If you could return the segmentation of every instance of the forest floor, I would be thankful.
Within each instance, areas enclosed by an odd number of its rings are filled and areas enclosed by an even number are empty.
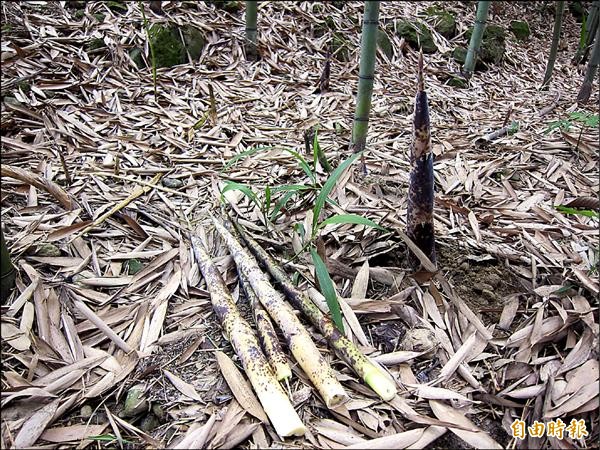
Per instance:
[[[554,9],[545,2],[494,2],[489,22],[508,28],[512,19],[527,19],[533,34],[521,43],[508,31],[503,62],[475,74],[466,88],[448,86],[448,77],[461,69],[450,54],[474,20],[475,2],[382,2],[380,20],[385,24],[401,18],[429,25],[424,9],[434,3],[456,14],[458,35],[450,41],[434,32],[438,52],[425,55],[425,88],[429,96],[436,187],[435,212],[438,273],[411,272],[406,263],[407,245],[396,230],[404,230],[418,52],[388,29],[392,57],[378,51],[364,175],[356,163],[340,177],[320,220],[336,213],[360,214],[387,228],[387,232],[357,224],[330,224],[318,230],[344,314],[346,335],[396,379],[399,392],[391,402],[381,401],[327,345],[313,327],[309,330],[351,399],[341,407],[329,410],[290,354],[292,402],[309,431],[302,437],[281,439],[270,425],[249,413],[247,386],[238,383],[233,391],[223,377],[227,357],[240,364],[213,313],[208,293],[191,250],[189,233],[201,233],[244,315],[253,323],[245,297],[239,294],[235,264],[207,218],[226,202],[242,224],[272,255],[285,262],[304,242],[299,223],[310,231],[315,192],[329,176],[305,151],[304,132],[317,124],[319,144],[334,168],[348,158],[357,84],[363,2],[346,2],[339,10],[330,2],[259,2],[258,21],[261,60],[249,63],[244,56],[244,11],[227,12],[201,2],[165,2],[163,16],[145,10],[150,23],[194,24],[204,33],[207,43],[197,61],[158,70],[156,99],[151,69],[138,69],[127,52],[137,44],[149,55],[139,2],[125,2],[126,12],[107,8],[111,2],[88,2],[82,12],[62,2],[2,2],[2,228],[17,269],[16,288],[2,308],[2,416],[0,448],[64,448],[94,446],[197,448],[406,448],[599,448],[598,340],[598,217],[559,212],[558,205],[598,205],[598,129],[579,120],[597,113],[598,81],[586,106],[575,101],[586,67],[571,64],[579,39],[580,26],[568,11],[550,89],[540,90],[550,46]],[[332,57],[329,90],[317,89],[333,31],[324,30],[327,15],[346,42],[347,62]],[[549,423],[558,419],[566,423],[564,437],[527,435],[523,441],[510,435],[513,421]],[[314,268],[306,252],[286,267],[324,310],[327,306],[313,286]],[[292,183],[313,186],[292,196],[273,223],[264,220]],[[507,116],[520,125],[491,143],[480,138],[504,126]],[[141,407],[133,411],[122,406],[127,396],[139,395]],[[314,184],[289,149],[305,156]],[[123,208],[111,211],[134,193],[138,195]],[[569,129],[552,127],[562,119]]]

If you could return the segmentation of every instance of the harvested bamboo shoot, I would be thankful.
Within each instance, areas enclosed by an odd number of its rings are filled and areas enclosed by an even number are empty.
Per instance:
[[[296,435],[304,435],[306,429],[274,375],[266,359],[250,326],[241,316],[218,270],[205,250],[201,241],[197,236],[192,236],[192,246],[201,272],[206,282],[214,310],[242,364],[245,371],[267,415],[278,434],[282,437]]]
[[[331,368],[320,353],[306,330],[290,306],[284,299],[281,293],[274,289],[270,283],[267,275],[262,272],[256,261],[224,226],[215,219],[213,219],[216,229],[224,239],[235,261],[239,271],[245,275],[260,301],[271,317],[277,324],[287,339],[289,348],[299,364],[323,398],[327,407],[333,408],[347,401],[348,397],[340,383],[335,377]]]
[[[267,269],[283,290],[294,307],[300,310],[321,333],[327,339],[329,343],[352,367],[363,380],[384,400],[389,401],[396,395],[396,389],[394,382],[379,368],[374,364],[349,340],[336,328],[332,320],[322,312],[305,293],[296,288],[287,274],[271,256],[253,239],[244,232],[238,224],[234,223],[237,231],[255,256]]]
[[[258,334],[259,340],[269,362],[275,373],[276,378],[280,381],[291,377],[292,373],[286,357],[282,349],[278,339],[273,325],[267,313],[261,305],[256,295],[245,276],[240,273],[239,276],[240,284],[250,303],[254,316]]]

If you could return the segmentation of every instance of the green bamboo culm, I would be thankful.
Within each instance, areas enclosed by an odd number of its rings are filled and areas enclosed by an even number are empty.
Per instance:
[[[565,5],[565,1],[559,1],[555,3],[555,18],[552,43],[548,60],[544,77],[544,80],[542,84],[542,89],[546,89],[550,80],[552,73],[557,54],[561,31],[564,12]]]
[[[478,53],[479,51],[485,30],[489,9],[490,1],[479,1],[477,5],[476,18],[467,53],[463,69],[466,78],[470,78],[470,77],[474,71]]]
[[[582,25],[582,32],[581,41],[575,56],[573,59],[573,63],[578,64],[584,63],[592,46],[596,32],[600,19],[600,0],[595,0],[592,5],[588,14]]]
[[[587,103],[591,94],[593,81],[598,70],[598,66],[600,65],[600,27],[597,27],[593,47],[591,58],[588,64],[584,81],[577,96],[577,100],[579,104]]]
[[[11,260],[10,256],[3,234],[1,227],[0,229],[0,295],[1,301],[3,304],[10,294],[13,288],[14,288],[16,272]]]
[[[138,4],[141,10],[143,21],[144,26],[148,40],[151,56],[152,69],[153,81],[153,86],[155,101],[157,101],[157,71],[155,53],[150,32],[150,28],[145,14],[145,10],[143,5],[141,1]]]
[[[379,8],[381,2],[377,1],[365,1],[365,6],[361,38],[361,45],[359,69],[359,77],[357,101],[352,136],[352,148],[355,153],[363,151],[366,145],[366,139],[373,87],[377,40]]]
[[[256,60],[258,55],[257,28],[257,1],[246,1],[246,11],[245,15],[246,25],[246,56],[248,60]]]

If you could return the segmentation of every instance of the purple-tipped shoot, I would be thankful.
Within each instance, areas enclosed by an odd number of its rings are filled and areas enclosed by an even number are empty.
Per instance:
[[[407,234],[432,262],[436,262],[434,227],[433,224],[434,183],[433,170],[433,155],[431,147],[431,137],[427,95],[424,89],[423,64],[423,57],[421,52],[418,60],[417,92],[415,102],[413,125],[413,139],[410,157],[411,170],[409,184],[407,222]],[[411,265],[417,269],[419,262],[415,255],[411,253]]]

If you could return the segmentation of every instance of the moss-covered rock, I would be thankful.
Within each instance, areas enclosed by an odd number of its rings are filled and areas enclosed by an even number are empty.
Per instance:
[[[449,39],[456,35],[456,21],[454,15],[437,7],[433,6],[425,9],[425,14],[433,19],[433,25],[435,30],[443,36]]]
[[[349,44],[346,38],[340,33],[334,33],[331,43],[331,49],[332,53],[337,60],[347,62],[350,60]]]
[[[91,51],[96,50],[107,47],[104,41],[104,39],[100,38],[94,38],[88,42],[85,47],[87,51]]]
[[[506,33],[502,27],[495,25],[488,25],[485,30],[479,52],[478,62],[482,62],[488,64],[497,64],[501,62],[505,52],[505,45]],[[465,37],[468,43],[474,28],[470,27],[465,34]]]
[[[185,43],[185,48],[190,55],[193,60],[197,60],[200,56],[206,42],[204,37],[202,33],[196,28],[188,25],[181,28]]]
[[[454,60],[462,66],[465,63],[467,51],[467,48],[462,46],[457,46],[453,51],[452,55]],[[485,63],[479,58],[476,61],[475,70],[484,70],[486,67]]]
[[[523,41],[528,39],[530,35],[530,29],[528,23],[525,21],[512,20],[510,24],[510,30],[519,41]]]
[[[448,78],[447,83],[447,85],[459,88],[464,88],[468,87],[468,80],[465,78],[458,75],[452,75]]]
[[[587,14],[586,10],[584,6],[581,1],[570,1],[566,3],[568,4],[568,8],[571,13],[579,23],[582,23],[584,18]],[[558,6],[557,2],[553,2],[557,6]]]
[[[171,67],[175,65],[187,63],[187,53],[189,52],[191,59],[198,59],[205,45],[205,39],[203,35],[197,28],[187,25],[179,28],[176,25],[164,26],[156,24],[150,28],[150,37],[156,61],[156,68],[167,67]],[[142,68],[146,66],[139,48],[130,49],[130,56],[138,67]],[[183,36],[184,42],[180,39],[180,31]]]
[[[409,45],[417,51],[421,47],[424,53],[435,53],[438,49],[434,42],[430,31],[424,24],[420,23],[413,24],[412,22],[402,20],[397,23],[396,30],[396,34],[404,38]]]
[[[128,9],[128,7],[125,2],[117,1],[109,1],[106,3],[109,9],[115,13],[119,14],[123,14],[127,13]]]
[[[241,8],[241,1],[216,0],[204,0],[204,3],[215,6],[215,8],[231,13],[237,13]]]
[[[392,45],[388,36],[386,32],[382,29],[378,29],[377,40],[377,45],[388,58],[388,59],[392,59],[393,55],[393,50]]]

